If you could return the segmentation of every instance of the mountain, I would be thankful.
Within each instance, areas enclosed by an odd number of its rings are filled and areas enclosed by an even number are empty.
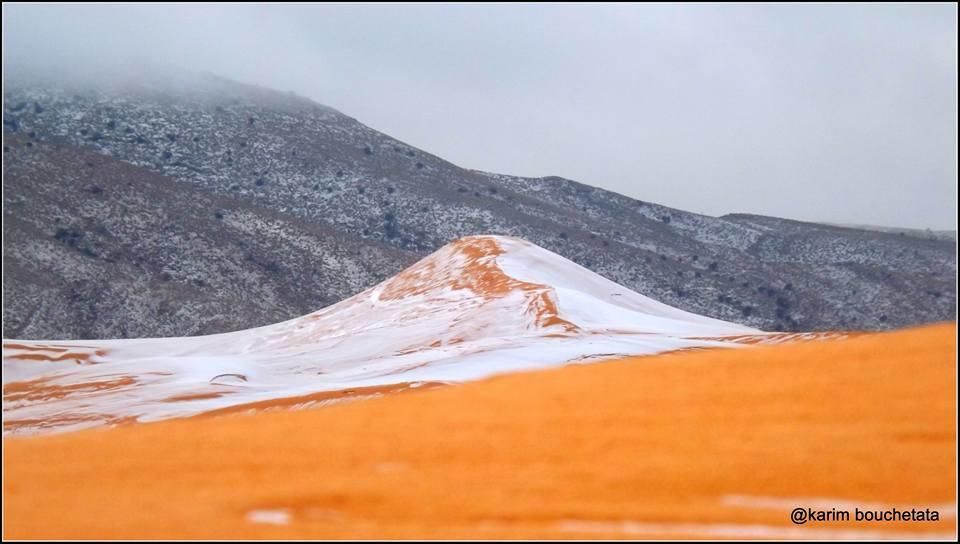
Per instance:
[[[939,230],[912,228],[889,227],[885,226],[869,225],[859,225],[853,224],[849,225],[837,224],[830,224],[834,226],[891,233],[893,233],[904,236],[910,236],[929,239],[936,239],[956,242],[957,239],[956,230]]]
[[[69,341],[5,341],[3,345],[4,432],[23,434],[53,430],[60,431],[99,425],[284,406],[305,406],[426,386],[477,379],[491,375],[548,366],[662,352],[823,337],[819,335],[770,333],[681,311],[624,288],[556,254],[514,237],[478,236],[455,241],[393,277],[342,302],[298,318],[270,326],[216,335],[175,338]]]
[[[953,318],[956,311],[956,247],[954,242],[748,215],[711,217],[664,207],[558,177],[526,178],[464,169],[372,129],[339,112],[299,97],[196,74],[143,74],[120,81],[71,82],[7,72],[4,93],[3,335],[8,338],[59,339],[182,336],[241,330],[293,318],[340,301],[382,281],[455,239],[478,234],[517,236],[555,252],[620,285],[687,311],[762,329],[790,331],[889,328]],[[637,192],[662,180],[637,180]]]

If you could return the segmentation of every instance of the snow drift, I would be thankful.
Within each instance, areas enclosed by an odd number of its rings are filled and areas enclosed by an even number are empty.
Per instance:
[[[720,347],[781,340],[791,335],[778,335],[682,311],[633,292],[549,251],[519,239],[499,236],[476,236],[456,240],[385,282],[332,306],[292,320],[260,328],[200,337],[83,341],[3,341],[3,407],[5,435],[69,430],[128,421],[150,421],[220,411],[323,403],[348,397],[431,384],[472,380],[500,373],[631,355],[651,354],[682,349]]]

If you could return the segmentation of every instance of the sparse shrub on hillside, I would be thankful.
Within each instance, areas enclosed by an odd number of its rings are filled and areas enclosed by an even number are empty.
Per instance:
[[[711,262],[707,269],[712,272],[716,272],[718,269],[718,262],[714,261],[715,262]]]
[[[113,120],[109,120],[105,125],[108,130],[112,130],[116,128],[116,122]]]
[[[668,224],[670,223],[672,219],[671,216],[667,215],[665,215],[660,217],[660,219],[663,223]]]
[[[40,114],[44,112],[44,108],[38,102],[34,102],[34,113],[36,114]]]
[[[384,221],[384,231],[386,238],[390,239],[394,239],[400,237],[400,231],[397,225],[394,221]]]
[[[88,257],[97,258],[97,253],[85,245],[80,244],[84,237],[83,231],[73,228],[58,228],[53,237],[57,240],[75,249]]]
[[[417,162],[415,166],[416,166],[417,169],[422,169],[424,168],[424,164],[421,162]]]
[[[78,229],[70,227],[72,228],[58,228],[54,234],[54,238],[59,241],[62,242],[71,247],[75,247],[80,240],[84,237],[84,233]]]
[[[162,157],[164,160],[168,160],[172,158],[172,154],[170,151],[166,151],[166,150],[162,152]]]
[[[258,265],[268,272],[275,275],[281,273],[283,269],[278,263],[278,262],[272,259],[262,259],[251,253],[246,254],[246,260]]]
[[[366,146],[365,146],[363,152],[364,150],[365,155],[369,155],[368,156],[373,154],[373,152],[372,148],[368,145]]]
[[[568,237],[567,233],[562,231],[559,233],[559,237],[562,239],[566,240]]]

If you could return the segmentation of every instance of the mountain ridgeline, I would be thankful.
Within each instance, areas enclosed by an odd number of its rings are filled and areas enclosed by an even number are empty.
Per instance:
[[[38,339],[121,338],[210,334],[260,326],[300,316],[344,299],[386,279],[448,242],[468,235],[491,234],[520,237],[559,254],[627,288],[687,311],[766,330],[872,330],[952,319],[956,311],[956,255],[953,241],[739,214],[717,218],[677,210],[558,177],[526,178],[464,169],[372,129],[339,112],[292,94],[270,91],[209,76],[185,76],[121,84],[64,84],[42,79],[7,77],[4,98],[3,336],[7,338]],[[658,179],[637,179],[637,194]]]

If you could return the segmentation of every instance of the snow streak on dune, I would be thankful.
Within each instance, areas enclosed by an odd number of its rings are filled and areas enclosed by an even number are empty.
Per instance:
[[[471,380],[506,372],[613,357],[784,340],[786,335],[769,334],[750,328],[681,311],[619,286],[553,253],[517,238],[478,235],[453,242],[387,281],[335,305],[289,321],[255,329],[201,337],[86,341],[3,341],[3,392],[4,434],[67,430],[130,421],[150,421],[217,411],[318,404],[431,384]]]

